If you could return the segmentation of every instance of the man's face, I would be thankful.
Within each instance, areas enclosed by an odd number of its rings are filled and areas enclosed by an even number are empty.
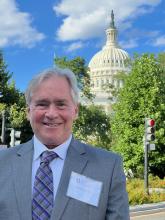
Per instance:
[[[40,85],[36,87],[33,93],[30,105],[28,108],[28,120],[29,118],[34,133],[39,140],[45,145],[49,148],[53,148],[61,144],[67,140],[72,131],[72,125],[77,116],[78,111],[78,107],[73,101],[71,94],[71,90],[68,81],[63,77],[58,76],[54,76],[50,78],[43,81]]]

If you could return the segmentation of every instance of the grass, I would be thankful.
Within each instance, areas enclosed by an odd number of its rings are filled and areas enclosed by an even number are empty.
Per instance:
[[[153,192],[148,195],[145,191],[144,186],[144,180],[140,179],[132,178],[134,179],[128,179],[127,182],[127,189],[129,197],[129,201],[130,205],[138,205],[143,204],[160,202],[165,201],[165,192]],[[149,188],[156,188],[165,189],[165,179],[162,180],[157,177],[149,177]]]

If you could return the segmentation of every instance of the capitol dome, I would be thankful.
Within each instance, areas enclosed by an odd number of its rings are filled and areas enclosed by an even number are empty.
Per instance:
[[[108,94],[105,90],[105,85],[110,84],[116,87],[118,86],[122,88],[123,84],[122,80],[117,79],[116,80],[115,75],[120,72],[128,72],[128,68],[125,66],[125,62],[129,59],[129,57],[128,53],[120,48],[117,42],[117,30],[114,23],[114,15],[112,10],[111,16],[111,20],[109,28],[106,31],[107,40],[105,46],[103,46],[102,50],[98,52],[94,55],[90,61],[88,66],[89,68],[89,72],[91,83],[91,91],[95,96],[94,103],[97,105],[101,105],[106,109],[104,110],[109,111],[110,104],[111,104],[108,98],[112,94]]]
[[[89,68],[92,70],[99,69],[109,69],[111,67],[125,68],[125,60],[128,59],[128,53],[125,51],[119,48],[109,46],[105,46],[103,49],[94,55],[89,64]]]

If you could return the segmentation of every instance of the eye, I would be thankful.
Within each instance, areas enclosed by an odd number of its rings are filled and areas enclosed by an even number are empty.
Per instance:
[[[40,102],[35,103],[35,108],[40,109],[44,109],[48,107],[49,105],[49,103],[47,102],[42,101]]]
[[[65,109],[67,105],[66,104],[64,101],[58,101],[56,104],[56,106],[60,109]]]

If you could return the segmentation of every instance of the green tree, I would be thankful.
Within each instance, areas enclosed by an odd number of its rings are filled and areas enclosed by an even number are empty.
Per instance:
[[[11,78],[12,76],[9,72],[8,70],[7,72],[7,66],[4,60],[3,55],[1,50],[0,53],[0,91],[3,96],[1,98],[1,103],[5,102],[7,102],[3,100],[6,100],[6,94],[8,90],[8,82]]]
[[[95,145],[96,146],[100,146],[107,149],[110,149],[111,140],[110,127],[110,119],[108,115],[106,115],[105,111],[99,106],[89,105],[91,106],[86,106],[80,105],[79,110],[79,116],[77,120],[75,121],[73,129],[74,136],[78,139],[79,139],[89,144]]]
[[[163,76],[163,70],[157,59],[151,54],[145,54],[141,56],[136,55],[132,62],[130,75],[125,79],[125,86],[121,89],[117,98],[117,102],[113,105],[114,113],[112,122],[113,142],[112,140],[113,149],[118,152],[121,153],[124,159],[124,163],[127,170],[131,168],[135,175],[139,176],[143,175],[144,154],[143,143],[144,129],[144,125],[145,117],[152,118],[156,119],[156,150],[149,153],[150,172],[161,177],[165,176],[165,159],[164,155],[165,151],[165,82]]]
[[[165,53],[159,53],[158,56],[158,61],[163,69],[164,71],[165,69]],[[165,74],[165,71],[162,73]]]
[[[0,111],[5,110],[6,122],[6,128],[11,128],[20,129],[20,130],[24,128],[24,123],[26,123],[25,103],[24,94],[22,93],[17,89],[16,89],[14,80],[12,80],[12,73],[9,72],[7,68],[8,68],[4,60],[2,51],[0,51],[0,91],[2,95],[0,99]],[[9,144],[10,140],[10,136],[9,135],[10,131],[6,129],[6,144]],[[0,122],[0,130],[1,132],[1,127],[2,119]]]
[[[88,73],[88,68],[85,64],[85,60],[83,58],[79,57],[75,57],[74,59],[70,60],[69,60],[65,57],[58,58],[60,57],[58,57],[54,59],[55,66],[56,65],[62,68],[68,68],[74,72],[77,78],[78,83],[79,87],[79,88],[82,92],[82,96],[88,98],[86,99],[92,100],[93,96],[90,91],[90,77]]]

